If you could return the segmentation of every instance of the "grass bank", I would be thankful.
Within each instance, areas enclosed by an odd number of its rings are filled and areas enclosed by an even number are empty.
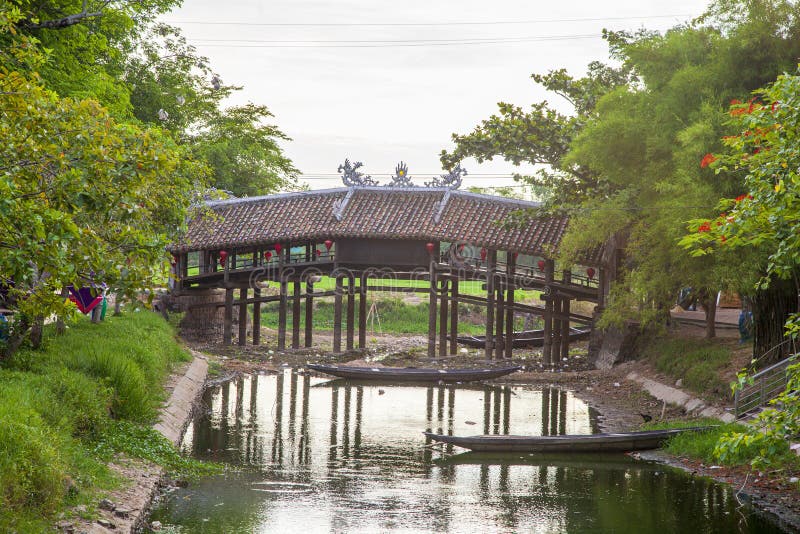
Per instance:
[[[157,314],[143,311],[109,319],[98,325],[81,318],[59,337],[47,331],[44,346],[39,350],[23,349],[7,360],[0,362],[0,532],[42,532],[50,530],[59,512],[69,515],[76,505],[89,517],[98,494],[120,484],[106,465],[118,452],[157,462],[181,475],[206,467],[183,459],[167,440],[150,428],[164,395],[163,382],[173,365],[191,358],[177,342],[172,328]]]

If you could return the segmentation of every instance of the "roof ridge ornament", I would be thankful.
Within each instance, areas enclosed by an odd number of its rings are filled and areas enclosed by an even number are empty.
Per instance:
[[[359,187],[380,186],[379,182],[370,176],[358,171],[363,165],[362,161],[351,163],[347,157],[342,165],[341,163],[337,170],[342,176],[342,181],[346,187]],[[445,174],[434,177],[429,181],[423,183],[426,188],[435,188],[458,189],[462,184],[463,179],[468,173],[459,163]],[[382,185],[386,187],[409,188],[421,187],[412,182],[408,172],[408,165],[402,160],[396,167],[390,182]]]
[[[342,179],[344,184],[349,187],[358,186],[375,186],[379,185],[376,180],[372,179],[370,175],[366,175],[356,170],[363,166],[363,162],[354,162],[352,165],[347,157],[344,163],[338,166],[337,172],[342,173]]]

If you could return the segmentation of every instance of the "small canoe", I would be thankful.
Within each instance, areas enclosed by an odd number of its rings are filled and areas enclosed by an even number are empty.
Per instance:
[[[513,340],[513,348],[537,347],[543,345],[544,339],[544,330],[530,330],[528,331],[515,332]],[[458,343],[475,348],[481,348],[485,346],[485,336],[459,336],[457,339]],[[590,336],[592,330],[588,327],[583,327],[579,328],[570,328],[570,342],[586,339]]]
[[[653,449],[659,448],[667,439],[684,432],[709,430],[713,426],[684,428],[618,433],[607,433],[580,435],[536,436],[500,435],[453,436],[423,432],[426,436],[435,441],[453,445],[479,452],[551,452],[556,453],[579,452],[622,452]]]
[[[403,368],[381,367],[357,367],[317,364],[306,364],[308,369],[343,378],[363,380],[397,381],[412,382],[464,382],[486,380],[501,377],[523,369],[519,366],[514,366],[493,368],[461,369]]]

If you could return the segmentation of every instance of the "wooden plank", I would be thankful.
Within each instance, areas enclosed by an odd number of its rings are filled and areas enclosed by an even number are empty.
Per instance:
[[[542,352],[543,356],[543,363],[546,365],[552,365],[552,345],[553,307],[553,298],[548,298],[545,302],[545,312],[543,316],[544,322],[544,333],[543,348]],[[547,283],[551,283],[553,279],[553,270],[554,266],[552,260],[545,260],[545,279]]]
[[[300,330],[301,298],[301,281],[297,279],[293,282],[293,286],[294,293],[292,305],[292,316],[293,320],[292,331],[292,348],[296,349],[300,347]]]
[[[501,359],[504,357],[504,346],[505,342],[504,329],[505,309],[504,311],[505,291],[504,285],[502,281],[497,284],[496,291],[496,316],[495,320],[496,324],[495,335],[495,359]]]
[[[505,347],[505,358],[511,359],[513,356],[514,321],[515,311],[514,307],[515,301],[515,293],[513,288],[508,288],[507,294],[506,311],[506,318],[505,322],[506,326]],[[507,272],[508,279],[514,279],[516,264],[516,255],[512,253],[506,253],[510,255],[506,266]]]
[[[560,311],[561,331],[562,335],[560,356],[562,360],[569,357],[569,341],[570,323],[568,318],[570,311],[570,298],[562,298],[562,306]],[[568,283],[571,279],[571,273],[568,269],[563,272],[562,279]],[[565,316],[568,319],[564,319]]]
[[[238,345],[243,346],[246,344],[247,328],[247,304],[240,303],[247,300],[248,288],[243,288],[238,291],[240,299],[238,319],[239,323],[238,328]]]
[[[260,345],[261,323],[261,303],[256,301],[253,304],[252,338],[253,345]],[[260,299],[261,291],[260,287],[255,287],[253,291],[254,300]]]
[[[334,322],[333,326],[334,330],[333,341],[333,353],[341,353],[341,339],[342,305],[343,279],[341,275],[337,275],[335,281],[334,312]]]

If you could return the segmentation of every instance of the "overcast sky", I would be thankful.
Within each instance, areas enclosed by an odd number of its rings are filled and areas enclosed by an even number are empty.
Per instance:
[[[590,61],[608,59],[606,43],[600,38],[602,29],[666,29],[701,14],[708,2],[697,0],[639,0],[538,2],[527,0],[406,0],[400,3],[364,0],[230,0],[185,0],[183,6],[162,19],[182,28],[185,35],[208,58],[225,83],[245,86],[230,102],[266,104],[275,115],[275,123],[293,139],[284,148],[312,188],[340,186],[335,170],[345,157],[364,162],[364,171],[384,180],[402,159],[418,183],[440,172],[439,151],[452,148],[451,133],[467,133],[496,110],[500,101],[526,106],[546,98],[566,112],[569,108],[534,84],[529,75],[563,67],[580,76]],[[485,186],[514,183],[495,176],[513,173],[514,166],[501,160],[481,165],[466,160],[465,165],[471,175],[465,184]]]

